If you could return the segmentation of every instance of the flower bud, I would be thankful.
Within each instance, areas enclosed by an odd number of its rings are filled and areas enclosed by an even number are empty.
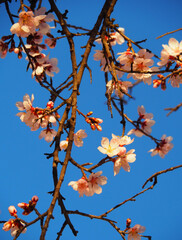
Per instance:
[[[14,53],[18,54],[19,52],[19,48],[15,48],[14,51]]]
[[[87,113],[87,116],[90,116],[94,113],[91,111]]]
[[[153,81],[153,87],[156,88],[160,86],[161,82],[161,80],[156,79],[154,80]]]
[[[131,219],[129,217],[126,221],[126,227],[129,228],[130,228],[131,223]]]
[[[159,74],[156,76],[160,78],[161,79],[165,77],[161,74]]]
[[[49,101],[47,104],[47,108],[52,109],[54,106],[54,102],[53,101]]]
[[[98,131],[102,131],[102,127],[100,125],[96,124],[95,125]]]
[[[88,118],[85,118],[85,121],[90,124],[91,122],[92,121]]]
[[[34,195],[36,196],[33,196],[31,200],[32,202],[32,203],[36,204],[39,199],[38,196]]]
[[[9,206],[8,210],[11,216],[17,217],[17,211],[15,207],[13,206]]]
[[[96,128],[94,124],[90,124],[92,130],[95,130]]]

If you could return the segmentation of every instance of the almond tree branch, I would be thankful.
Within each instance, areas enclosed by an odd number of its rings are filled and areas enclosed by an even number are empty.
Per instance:
[[[172,34],[178,31],[181,31],[182,29],[182,28],[179,28],[179,29],[169,32],[166,33],[162,35],[157,37],[156,39],[158,39],[170,34]]]
[[[177,165],[179,166],[172,167],[161,171],[157,172],[147,179],[143,186],[142,187],[143,189],[150,180],[150,182],[154,181],[152,186],[154,186],[157,182],[157,177],[162,174],[165,173],[169,172],[170,171],[174,171],[174,170],[182,167],[182,165]]]
[[[176,106],[172,108],[166,108],[163,110],[169,111],[167,114],[168,117],[172,112],[177,111],[181,106],[182,108],[182,103],[181,103]]]

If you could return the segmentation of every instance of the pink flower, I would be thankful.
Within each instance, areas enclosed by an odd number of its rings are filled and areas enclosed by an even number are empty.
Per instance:
[[[105,36],[105,38],[112,46],[116,45],[117,42],[119,45],[123,44],[125,40],[124,39],[118,32],[113,32],[115,33],[110,33],[108,38],[108,36]],[[118,28],[118,31],[124,34],[125,29],[123,28]],[[99,38],[95,41],[98,43],[101,43],[101,38]]]
[[[45,35],[50,32],[50,29],[55,27],[50,27],[48,23],[47,25],[47,22],[50,22],[54,20],[55,19],[53,14],[51,13],[50,12],[47,16],[45,13],[46,13],[46,8],[44,7],[42,7],[37,10],[35,10],[35,16],[39,17],[40,18],[39,23],[37,27],[39,28],[39,32],[40,32],[44,35]]]
[[[128,50],[124,52],[118,53],[118,56],[120,53],[120,56],[116,59],[118,60],[122,67],[120,68],[127,71],[131,71],[131,65],[133,62],[135,55],[134,56],[133,52],[129,51],[131,50],[129,48]]]
[[[116,96],[119,96],[117,97],[122,98],[124,94],[124,93],[128,93],[128,88],[132,86],[132,83],[128,81],[119,81],[116,83],[111,80],[106,84],[108,94],[109,93],[113,93],[115,91]]]
[[[17,212],[16,208],[14,206],[10,206],[8,209],[10,214],[16,218],[14,219],[10,219],[6,222],[4,224],[2,229],[5,231],[7,231],[11,230],[11,235],[14,236],[16,235],[17,231],[25,226],[25,225],[22,221],[18,219]],[[23,233],[27,232],[26,231],[26,228],[24,228],[22,232]]]
[[[29,12],[22,11],[19,15],[19,22],[12,25],[11,29],[10,30],[12,34],[16,34],[19,37],[27,37],[31,34],[34,34],[36,31],[36,27],[37,27],[39,23],[38,19],[34,18],[34,15],[32,11],[27,11]]]
[[[150,72],[152,69],[148,68],[154,64],[154,62],[151,58],[154,56],[153,54],[146,51],[146,49],[141,49],[137,54],[134,60],[133,59],[133,63],[132,67],[133,71],[137,71],[142,72],[142,71],[146,72]],[[152,83],[151,78],[152,74],[148,73],[129,73],[127,77],[127,78],[132,77],[133,77],[134,80],[142,79],[143,81],[149,85]],[[152,70],[156,70],[158,69],[154,69]]]
[[[47,56],[43,59],[42,58],[43,62],[42,65],[46,74],[51,77],[55,76],[54,75],[53,72],[57,73],[59,72],[59,68],[57,66],[58,62],[57,58],[55,58],[49,59],[49,55]]]
[[[106,154],[110,157],[112,157],[118,154],[121,149],[119,146],[119,140],[116,138],[112,138],[110,142],[109,143],[109,139],[105,137],[103,137],[101,142],[101,146],[98,147],[98,149],[101,153]]]
[[[142,226],[138,224],[135,225],[135,226],[129,229],[127,233],[128,233],[128,240],[141,240],[141,235],[138,233],[142,233],[146,230],[145,227]]]
[[[84,146],[83,145],[83,140],[82,139],[87,137],[87,133],[86,135],[85,130],[79,129],[81,130],[77,131],[78,132],[74,134],[74,144],[78,147]]]
[[[108,70],[108,66],[107,65],[109,64],[109,60],[108,58],[106,62],[106,60],[103,50],[95,50],[96,53],[94,55],[94,60],[99,61],[100,61],[100,66],[102,66],[101,71],[107,72]]]
[[[176,87],[179,88],[180,87],[180,83],[182,83],[182,76],[178,74],[178,75],[173,74],[169,79],[169,82],[171,82],[172,87]]]
[[[90,191],[88,183],[83,176],[82,178],[77,181],[71,181],[68,185],[68,186],[72,186],[72,188],[76,191],[78,191],[80,195],[79,196],[83,197],[84,193],[86,196],[90,196]]]
[[[57,133],[54,129],[50,129],[48,126],[47,129],[41,131],[40,136],[39,134],[39,139],[45,138],[45,141],[49,142],[53,141],[53,139],[57,134]]]
[[[155,123],[155,122],[153,119],[152,121],[153,115],[152,113],[147,113],[146,114],[145,109],[143,105],[140,107],[139,105],[138,110],[139,117],[137,121],[136,120],[137,124],[137,127],[139,127],[135,129],[131,129],[128,133],[127,135],[135,134],[135,135],[139,137],[143,136],[143,132],[140,131],[140,127],[146,134],[150,134],[152,130],[151,128]]]
[[[168,44],[169,45],[165,44],[162,45],[164,49],[161,52],[161,62],[158,62],[159,67],[160,66],[163,66],[167,64],[169,60],[177,60],[177,58],[182,52],[182,41],[179,43],[176,39],[172,38],[170,38]]]
[[[134,154],[135,150],[133,149],[129,150],[126,154],[126,149],[127,148],[123,147],[123,152],[121,152],[117,155],[120,155],[115,159],[114,159],[113,163],[114,161],[114,176],[118,174],[120,170],[121,166],[125,171],[130,172],[130,167],[129,163],[131,163],[135,162],[136,158],[136,154]]]
[[[17,233],[19,229],[23,228],[25,225],[23,222],[16,220],[15,219],[12,226],[13,226],[11,229],[11,236],[14,236],[12,237],[16,236]],[[26,233],[27,229],[25,227],[22,232],[22,233]]]
[[[145,109],[143,105],[142,106],[138,106],[138,110],[137,108],[138,111],[139,117],[141,119],[152,119],[153,118],[153,114],[151,113],[147,113],[146,114]]]
[[[45,40],[45,44],[47,44],[52,50],[56,45],[56,38],[46,38]]]
[[[154,155],[160,154],[158,155],[162,158],[164,158],[167,153],[173,148],[173,144],[170,142],[174,139],[171,136],[167,137],[165,136],[167,135],[163,135],[160,142],[158,144],[156,148],[155,149],[151,149],[149,152],[151,152],[151,156],[156,156]]]
[[[6,222],[5,222],[2,229],[5,231],[9,231],[12,227],[12,222],[13,224],[14,219],[10,219]]]
[[[114,135],[115,134],[112,134],[112,138],[114,139],[118,139],[119,141],[119,145],[120,147],[131,144],[132,142],[133,144],[134,138],[132,139],[126,135],[122,137]]]
[[[34,96],[33,93],[30,100],[30,97],[27,93],[23,98],[23,102],[17,102],[16,105],[18,109],[18,110],[22,111],[18,113],[17,116],[19,116],[21,121],[25,123],[27,125],[31,127],[33,126],[33,121],[37,118],[34,113],[35,113],[35,109],[32,105],[34,100]],[[25,110],[25,112],[21,112],[23,111]]]
[[[102,188],[98,185],[105,185],[107,182],[107,177],[103,176],[99,176],[102,174],[102,171],[100,171],[96,173],[91,173],[91,174],[88,179],[89,189],[91,197],[94,193],[98,194],[102,193]]]
[[[11,216],[13,216],[17,218],[17,211],[15,207],[13,206],[9,206],[8,210]]]

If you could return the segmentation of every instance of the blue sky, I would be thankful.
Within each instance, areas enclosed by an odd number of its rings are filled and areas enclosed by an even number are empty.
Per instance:
[[[51,197],[47,192],[53,190],[52,173],[52,161],[45,158],[44,153],[51,152],[48,143],[38,138],[40,131],[33,132],[15,115],[18,111],[15,105],[16,101],[20,101],[27,92],[30,96],[33,92],[35,97],[34,105],[42,107],[46,106],[49,96],[45,90],[40,88],[35,79],[31,79],[31,71],[26,72],[26,61],[24,56],[20,61],[15,54],[11,53],[4,59],[0,59],[1,63],[1,92],[0,96],[1,108],[1,145],[0,149],[1,161],[1,183],[0,220],[9,220],[8,206],[16,205],[20,218],[22,210],[17,207],[18,202],[28,202],[34,194],[40,197],[36,208],[42,213],[46,211],[51,201]],[[173,88],[168,84],[166,92],[151,86],[141,84],[132,90],[135,100],[130,100],[125,107],[126,113],[131,119],[137,120],[137,107],[143,105],[148,113],[153,113],[156,123],[152,128],[152,135],[159,139],[164,134],[173,137],[174,147],[163,160],[159,156],[151,157],[148,150],[155,147],[154,143],[146,137],[136,138],[129,149],[136,148],[136,162],[132,164],[130,174],[121,169],[117,176],[113,177],[113,164],[109,163],[98,169],[103,171],[103,175],[108,177],[108,183],[103,188],[103,194],[80,198],[78,193],[68,186],[69,181],[81,179],[81,172],[70,164],[67,171],[62,189],[66,207],[71,210],[78,210],[92,214],[99,215],[126,199],[141,191],[141,187],[147,178],[156,172],[173,166],[180,165],[182,161],[181,156],[181,109],[167,117],[164,108],[176,106],[181,100],[181,88]],[[127,217],[132,218],[132,225],[140,224],[146,227],[145,235],[151,235],[153,239],[181,239],[181,233],[180,229],[182,212],[181,203],[182,192],[181,187],[181,168],[173,172],[161,175],[155,188],[137,198],[135,202],[129,202],[107,216],[118,222],[117,226],[124,230]],[[112,16],[121,27],[125,28],[126,35],[135,41],[149,39],[142,46],[149,49],[159,56],[162,49],[162,44],[167,44],[170,37],[175,37],[178,41],[182,41],[182,31],[156,40],[156,37],[166,32],[181,28],[181,1],[145,1],[118,1]],[[78,99],[78,108],[84,113],[93,110],[94,116],[104,119],[102,132],[91,131],[89,126],[85,123],[84,119],[78,116],[76,130],[85,129],[88,135],[82,148],[73,147],[73,156],[79,163],[90,162],[97,163],[103,156],[97,149],[103,136],[111,139],[111,134],[121,135],[122,131],[121,120],[117,112],[113,110],[114,118],[111,118],[106,106],[104,73],[100,71],[99,63],[93,60],[94,50],[101,49],[101,45],[96,44],[91,53],[88,65],[92,68],[93,81],[90,85],[89,73],[85,71],[80,89],[80,95]],[[68,23],[91,29],[96,20],[104,2],[103,0],[81,1],[66,0],[57,3],[63,13],[68,8]],[[96,220],[92,220],[74,215],[71,219],[75,227],[79,231],[77,239],[82,240],[86,238],[90,240],[94,238],[101,239],[121,239],[118,233],[113,230],[107,223]],[[50,57],[58,57],[60,71],[53,79],[58,84],[64,81],[71,71],[68,47],[66,40],[61,40],[53,51],[48,50],[46,54],[50,53]],[[51,222],[46,240],[56,239],[56,234],[60,229],[64,220],[57,206],[54,211],[55,221]],[[5,11],[4,4],[0,5],[0,18],[1,36],[10,34],[11,24]],[[19,239],[33,240],[39,238],[40,232],[39,224],[35,224],[28,229],[26,234],[19,237]],[[78,63],[83,50],[79,47],[85,45],[86,37],[74,38],[76,45]],[[67,226],[61,239],[76,239]],[[10,233],[0,230],[0,240],[11,239]],[[121,52],[126,50],[126,44],[114,47],[115,52]],[[16,14],[17,3],[12,2],[11,9]],[[27,221],[34,220],[35,214],[23,218]],[[132,128],[131,124],[127,123],[126,133]],[[64,153],[60,152],[60,159],[64,159]],[[53,29],[52,34],[57,33]]]

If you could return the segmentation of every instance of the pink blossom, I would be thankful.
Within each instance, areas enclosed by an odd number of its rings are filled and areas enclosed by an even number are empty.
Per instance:
[[[132,67],[133,71],[144,72],[150,72],[152,71],[152,69],[148,68],[154,64],[154,62],[151,58],[154,56],[153,54],[146,51],[146,49],[141,49],[137,54],[133,61],[133,63]],[[129,73],[127,77],[127,78],[132,77],[133,77],[134,80],[142,79],[143,81],[149,85],[153,82],[151,82],[151,76],[153,76],[149,73]],[[157,70],[156,68],[153,70]]]
[[[36,73],[36,75],[41,75],[44,71],[48,76],[52,77],[54,76],[53,72],[57,73],[59,72],[59,68],[57,66],[58,62],[57,58],[55,58],[49,59],[49,55],[44,57],[43,57],[39,59],[37,59],[38,65],[37,64],[37,69],[34,70],[32,74],[34,75],[32,75],[33,77]]]
[[[115,159],[113,160],[114,164],[114,176],[119,173],[121,166],[125,171],[130,172],[130,167],[129,163],[131,163],[135,162],[136,158],[136,154],[134,154],[135,150],[133,149],[129,150],[126,154],[126,149],[127,148],[123,147],[123,151],[118,154],[119,156]]]
[[[41,131],[40,136],[39,134],[39,139],[45,138],[45,141],[49,142],[53,141],[53,139],[57,134],[57,132],[53,129],[48,128],[46,129]]]
[[[32,11],[27,11],[29,12],[21,11],[19,15],[19,22],[12,25],[12,26],[10,30],[12,34],[15,34],[19,37],[27,37],[31,34],[34,34],[36,31],[36,27],[37,27],[39,23],[38,19],[34,18],[34,15]]]
[[[77,131],[78,132],[74,134],[74,144],[78,147],[84,146],[83,145],[83,140],[82,139],[87,137],[87,133],[86,135],[85,130],[79,129],[81,130]]]
[[[71,181],[68,185],[68,186],[72,186],[72,188],[76,191],[78,191],[81,197],[85,194],[86,196],[90,196],[90,191],[88,183],[83,176],[82,178],[77,181]]]
[[[12,227],[12,223],[14,222],[14,219],[10,219],[6,222],[5,222],[2,229],[5,231],[9,231]]]
[[[46,13],[46,8],[44,7],[42,7],[37,10],[35,10],[35,16],[39,17],[40,19],[39,18],[39,23],[37,27],[39,28],[39,32],[40,32],[44,35],[45,35],[50,32],[50,29],[55,27],[50,27],[48,23],[47,25],[47,22],[50,22],[54,20],[55,19],[53,14],[51,13],[50,12],[47,16]]]
[[[47,44],[52,50],[56,45],[56,38],[46,38],[45,40],[45,44]]]
[[[141,240],[141,235],[138,233],[142,233],[146,230],[145,227],[142,226],[138,224],[135,225],[135,226],[129,229],[127,233],[128,233],[128,240]]]
[[[41,44],[42,43],[43,35],[41,32],[35,32],[31,37],[31,42],[34,42],[31,44],[35,45],[33,44]],[[28,40],[27,41],[28,43]]]
[[[110,33],[108,38],[108,36],[105,36],[105,38],[112,46],[116,45],[117,42],[119,45],[123,44],[125,40],[124,39],[121,34],[117,32],[112,32],[114,33]],[[118,31],[124,34],[125,29],[123,28],[118,28]],[[101,38],[99,38],[95,41],[98,43],[101,43]]]
[[[140,129],[144,131],[146,134],[150,134],[152,130],[151,128],[155,123],[155,122],[153,119],[152,121],[153,115],[152,113],[147,113],[146,114],[145,109],[143,105],[140,107],[139,105],[138,110],[139,117],[137,121],[136,120],[137,124],[137,127],[135,129],[131,129],[128,133],[127,135],[135,134],[135,135],[139,137],[143,136],[144,133],[141,131],[140,130]]]
[[[16,104],[17,108],[22,112],[20,112],[16,115],[19,116],[21,121],[31,128],[31,131],[36,131],[40,126],[44,128],[48,126],[49,123],[52,123],[55,127],[56,125],[56,114],[54,113],[47,115],[45,115],[45,111],[37,107],[33,107],[34,94],[33,96],[33,93],[30,100],[30,97],[27,93],[23,98],[23,102],[17,102]],[[50,104],[52,104],[51,102]]]
[[[91,174],[88,179],[89,189],[89,190],[91,197],[94,193],[99,194],[102,192],[102,187],[101,189],[100,185],[105,185],[107,182],[107,177],[103,176],[101,176],[102,172],[103,171],[100,171],[96,173],[91,173]]]
[[[174,38],[170,38],[168,44],[169,45],[165,44],[162,45],[164,49],[161,52],[161,62],[158,62],[159,67],[160,66],[163,66],[167,64],[169,60],[177,60],[177,58],[182,52],[182,40],[180,43]]]
[[[128,50],[124,52],[118,53],[118,55],[120,55],[117,59],[121,65],[121,69],[128,71],[131,71],[131,65],[133,62],[135,55],[134,56],[133,52],[129,51],[131,50],[129,48]]]
[[[149,152],[151,152],[151,156],[156,156],[154,155],[160,154],[158,155],[162,158],[164,158],[167,153],[173,148],[173,144],[170,142],[174,139],[171,136],[167,137],[165,136],[167,135],[163,135],[160,142],[158,144],[156,148],[155,149],[151,149]]]
[[[102,67],[101,70],[102,71],[106,72],[108,71],[108,67],[107,65],[109,64],[109,60],[108,58],[106,62],[106,60],[103,50],[95,50],[96,53],[94,55],[94,60],[99,61],[100,61],[100,66]]]
[[[119,144],[121,147],[127,145],[131,144],[132,142],[133,144],[134,138],[132,139],[126,135],[124,136],[119,137],[121,136],[115,136],[117,135],[112,134],[112,138],[114,139],[118,139],[119,140]]]
[[[182,76],[178,74],[179,75],[174,74],[169,78],[169,82],[171,82],[172,87],[176,87],[179,88],[181,83],[182,83]]]
[[[103,137],[101,142],[101,146],[98,147],[98,149],[101,153],[106,154],[110,157],[112,157],[118,154],[121,149],[119,146],[119,140],[115,138],[112,138],[110,142],[109,143],[109,139],[105,137]]]
[[[128,88],[132,86],[132,83],[128,81],[119,81],[116,83],[111,80],[106,84],[108,94],[109,93],[113,93],[115,91],[116,96],[119,96],[117,97],[122,98],[124,94],[124,93],[128,93]]]
[[[153,118],[153,114],[151,113],[147,113],[146,114],[145,109],[143,105],[142,106],[138,106],[138,110],[137,108],[138,111],[139,117],[141,119],[152,119]]]
[[[11,228],[11,236],[14,236],[12,237],[16,236],[17,233],[19,229],[23,228],[25,225],[24,223],[20,221],[19,222],[15,222],[14,220],[14,224],[15,226]],[[21,233],[26,233],[27,229],[25,227]]]

